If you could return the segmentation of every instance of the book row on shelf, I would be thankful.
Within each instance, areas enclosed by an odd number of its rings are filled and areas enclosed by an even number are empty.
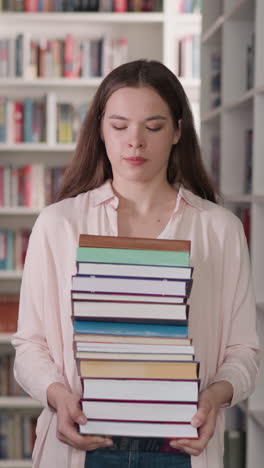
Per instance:
[[[0,460],[11,459],[31,459],[33,446],[36,438],[35,433],[37,419],[35,415],[27,415],[16,412],[7,412],[1,411],[0,418]]]
[[[26,229],[20,229],[15,231],[7,229],[0,229],[0,271],[8,270],[7,271],[13,270],[22,271],[25,260],[26,253],[30,234],[30,230]]]
[[[128,42],[126,37],[117,38],[107,37],[96,37],[74,38],[72,34],[68,34],[63,38],[46,38],[42,36],[38,39],[32,38],[30,33],[21,33],[14,37],[6,37],[0,39],[0,55],[2,58],[0,62],[0,78],[17,77],[22,77],[26,79],[34,79],[38,77],[45,78],[84,78],[105,76],[115,68],[127,61],[128,53]]]
[[[210,108],[213,109],[221,105],[222,103],[222,56],[220,47],[215,46],[211,52],[210,61],[210,71],[211,75],[210,82]],[[243,64],[244,69],[242,72],[244,75],[244,91],[251,90],[254,86],[255,78],[254,74],[255,64],[255,38],[253,33],[249,42],[245,46],[246,49],[245,54],[245,61]]]
[[[114,38],[109,37],[78,39],[69,34],[63,39],[50,39],[42,38],[33,40],[28,33],[18,34],[15,38],[0,38],[0,55],[2,59],[0,63],[0,78],[19,77],[26,79],[47,78],[89,78],[105,76],[114,69],[128,60],[128,42],[126,37]],[[200,34],[184,36],[177,40],[178,52],[178,76],[186,78],[199,79],[200,75]]]
[[[0,397],[9,396],[27,396],[23,389],[19,386],[14,377],[13,371],[14,361],[14,353],[10,353],[6,352],[0,355]]]
[[[55,201],[64,171],[65,171],[65,167],[47,167],[42,163],[33,163],[22,166],[13,167],[9,166],[0,166],[0,207],[25,207],[39,209],[39,210]]]
[[[50,128],[53,134],[53,142],[62,143],[72,143],[76,141],[81,126],[84,120],[88,107],[88,103],[82,103],[56,102],[56,97],[54,93],[48,93],[46,96],[37,98],[28,97],[23,99],[13,99],[5,97],[0,97],[0,142],[9,144],[18,143],[40,143],[49,142],[49,133],[48,128]],[[48,109],[50,102],[51,108]]]
[[[124,12],[150,12],[161,11],[163,6],[163,0],[0,0],[0,11],[6,11],[29,12],[117,12],[115,13]]]
[[[187,13],[200,13],[202,0],[175,0],[176,8],[176,12],[180,14]]]

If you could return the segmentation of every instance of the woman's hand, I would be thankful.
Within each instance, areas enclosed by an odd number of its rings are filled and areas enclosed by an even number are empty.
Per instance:
[[[50,385],[47,392],[48,402],[52,408],[56,409],[57,415],[57,438],[62,442],[80,450],[91,451],[100,448],[110,447],[113,443],[110,437],[81,435],[77,432],[76,424],[86,424],[87,418],[81,410],[78,397],[66,389],[64,385],[56,382]]]
[[[233,393],[233,387],[228,381],[219,381],[210,386],[200,394],[198,409],[191,421],[193,426],[199,428],[199,439],[195,440],[185,439],[179,439],[171,441],[170,444],[172,447],[194,456],[200,455],[214,434],[217,414],[220,406],[231,401]]]

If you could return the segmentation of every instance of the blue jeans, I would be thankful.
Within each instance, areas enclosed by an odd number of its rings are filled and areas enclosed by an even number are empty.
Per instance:
[[[163,453],[128,451],[111,450],[107,449],[99,449],[86,453],[85,468],[191,468],[191,459],[189,455],[185,454]]]

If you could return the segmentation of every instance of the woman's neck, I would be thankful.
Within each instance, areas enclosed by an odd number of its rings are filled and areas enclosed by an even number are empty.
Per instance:
[[[176,191],[167,181],[147,183],[128,182],[126,181],[122,182],[113,180],[112,185],[114,193],[119,197],[119,210],[128,210],[143,216],[151,211],[155,210],[172,199],[175,199]]]

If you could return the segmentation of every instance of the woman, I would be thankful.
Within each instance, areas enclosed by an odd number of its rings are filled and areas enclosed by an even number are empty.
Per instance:
[[[216,204],[216,194],[203,166],[192,116],[184,90],[175,76],[160,62],[140,60],[120,66],[106,77],[97,91],[82,128],[75,155],[65,175],[58,202],[44,209],[36,221],[30,240],[22,282],[18,330],[12,341],[16,349],[15,374],[18,382],[31,396],[41,401],[45,408],[38,421],[36,442],[33,455],[33,468],[46,468],[51,465],[60,468],[143,467],[222,468],[224,419],[223,408],[246,398],[253,390],[258,369],[258,342],[255,329],[255,305],[251,282],[248,252],[242,225],[234,215]],[[157,454],[118,453],[113,449],[110,437],[82,436],[77,432],[76,423],[85,423],[85,418],[78,404],[81,389],[72,350],[72,330],[70,297],[71,275],[75,273],[75,257],[80,233],[119,236],[190,239],[192,243],[191,263],[194,267],[194,280],[190,303],[189,327],[200,366],[201,390],[198,410],[192,421],[193,426],[199,427],[199,440],[171,440],[171,447],[179,449],[181,453]]]

